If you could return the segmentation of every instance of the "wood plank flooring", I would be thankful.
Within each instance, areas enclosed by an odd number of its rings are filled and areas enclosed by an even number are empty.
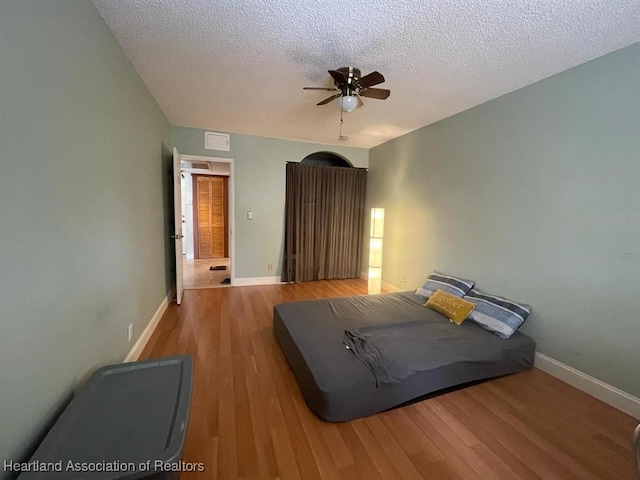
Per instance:
[[[329,480],[385,479],[421,480],[501,479],[561,480],[636,479],[631,444],[635,419],[536,369],[451,392],[375,416],[344,423],[325,423],[313,415],[305,404],[288,365],[272,333],[272,306],[282,302],[366,293],[366,283],[358,279],[297,284],[185,291],[183,305],[171,305],[145,348],[141,359],[188,353],[194,356],[194,383],[191,413],[183,458],[185,462],[204,462],[204,473],[183,473],[180,479]]]

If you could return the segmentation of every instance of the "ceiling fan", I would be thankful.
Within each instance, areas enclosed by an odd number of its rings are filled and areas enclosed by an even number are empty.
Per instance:
[[[303,87],[303,89],[310,90],[322,90],[339,92],[321,101],[317,105],[325,105],[336,99],[340,98],[340,106],[342,111],[346,112],[350,112],[363,105],[362,97],[368,97],[383,100],[389,97],[390,90],[378,88],[370,88],[385,81],[384,76],[380,73],[376,71],[361,77],[361,71],[354,67],[343,67],[336,70],[328,70],[334,82],[334,87]]]

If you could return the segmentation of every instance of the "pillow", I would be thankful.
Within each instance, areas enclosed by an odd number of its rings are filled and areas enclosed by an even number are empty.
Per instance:
[[[474,284],[475,281],[467,280],[444,274],[436,270],[433,270],[423,285],[416,290],[416,295],[428,298],[432,295],[439,289],[458,297],[462,297],[470,291]]]
[[[522,324],[526,319],[532,310],[531,306],[515,302],[502,297],[485,293],[477,289],[473,289],[463,298],[475,304],[475,309],[471,312],[470,319],[485,329],[494,333],[504,339],[508,339]]]
[[[438,289],[428,300],[425,305],[445,315],[449,320],[458,325],[461,325],[474,308],[474,304],[461,298]]]

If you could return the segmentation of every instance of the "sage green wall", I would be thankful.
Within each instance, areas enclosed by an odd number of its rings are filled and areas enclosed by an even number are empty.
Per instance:
[[[370,153],[368,205],[386,207],[383,280],[400,287],[406,274],[410,289],[419,285],[433,268],[475,280],[480,289],[532,304],[534,312],[521,329],[537,341],[539,351],[636,396],[640,396],[640,216],[640,44],[635,44],[374,148]]]
[[[206,150],[204,135],[205,130],[181,127],[172,127],[172,144],[183,154],[234,158],[235,192],[235,242],[236,278],[269,277],[281,275],[283,245],[285,186],[285,166],[288,161],[300,162],[305,156],[318,151],[329,151],[340,154],[349,159],[355,167],[368,167],[369,149],[332,146],[237,134],[230,134],[230,152]],[[246,211],[253,211],[253,220],[247,220]],[[272,264],[275,269],[269,273],[267,265]]]
[[[0,274],[1,309],[0,314],[0,460],[24,460],[42,432],[80,380],[99,365],[121,361],[133,344],[127,340],[127,326],[133,322],[137,338],[171,288],[170,269],[165,267],[173,246],[165,240],[169,226],[170,180],[166,174],[170,165],[170,126],[94,6],[87,0],[3,0],[0,5]]]

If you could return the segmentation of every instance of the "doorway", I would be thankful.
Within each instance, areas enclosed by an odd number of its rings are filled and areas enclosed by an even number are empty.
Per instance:
[[[183,223],[184,229],[183,252],[184,265],[183,280],[185,289],[216,288],[232,286],[234,282],[233,207],[233,160],[220,158],[184,155],[181,157],[182,173],[182,187]]]

